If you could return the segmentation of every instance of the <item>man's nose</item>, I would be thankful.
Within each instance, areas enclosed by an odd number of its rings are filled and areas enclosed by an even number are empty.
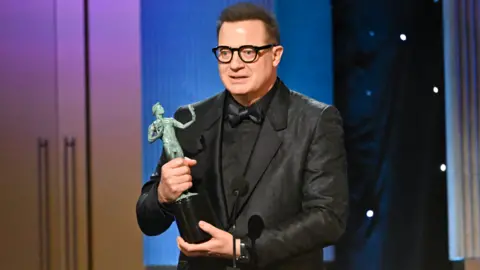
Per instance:
[[[234,70],[237,70],[243,68],[245,64],[240,58],[238,52],[234,52],[232,58],[232,59],[230,63],[230,68]]]

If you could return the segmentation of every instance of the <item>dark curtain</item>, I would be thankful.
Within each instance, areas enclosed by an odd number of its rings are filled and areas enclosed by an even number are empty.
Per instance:
[[[390,270],[451,269],[448,259],[448,246],[446,173],[440,170],[441,164],[445,163],[445,148],[443,74],[442,17],[441,3],[434,0],[333,0],[335,88],[335,103],[343,115],[346,135],[346,145],[349,157],[349,175],[351,206],[350,217],[346,234],[336,249],[336,262],[333,269],[358,270]],[[366,216],[367,210],[373,210],[374,215],[370,218]],[[406,40],[401,39],[401,34],[405,34]],[[438,94],[432,89],[438,86]]]

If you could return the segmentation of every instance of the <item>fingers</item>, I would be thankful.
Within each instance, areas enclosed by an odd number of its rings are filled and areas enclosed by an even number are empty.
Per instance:
[[[175,200],[186,190],[192,187],[192,180],[191,171],[190,167],[196,165],[197,161],[192,159],[186,158],[177,158],[171,160],[162,166],[161,173],[161,180],[158,189],[158,196],[161,203],[170,202]]]
[[[204,231],[209,234],[215,237],[220,230],[212,225],[204,221],[200,221],[199,223],[199,227]]]
[[[190,257],[207,256],[208,256],[212,255],[211,250],[212,243],[209,241],[206,242],[201,244],[190,244],[184,241],[181,237],[177,237],[177,245],[181,252]]]
[[[182,166],[182,167],[173,168],[169,169],[162,169],[162,175],[163,181],[171,185],[184,183],[187,182],[191,182],[192,180],[191,172],[190,168],[186,166]]]
[[[174,201],[179,198],[181,194],[185,191],[189,189],[194,185],[191,181],[179,184],[174,184],[172,185],[165,182],[160,182],[160,183],[157,190],[160,203],[169,203]]]
[[[231,248],[233,244],[232,235],[229,233],[216,228],[212,225],[205,222],[200,222],[199,224],[205,231],[209,231],[213,232],[211,239],[205,242],[198,244],[191,244],[184,241],[181,237],[177,237],[177,246],[185,255],[190,256],[212,256],[224,258],[233,258],[233,252]]]
[[[193,251],[189,244],[184,241],[181,237],[177,237],[177,245],[180,251],[184,254],[189,257],[193,257],[206,256],[208,252]]]
[[[164,163],[163,168],[168,169],[176,168],[181,166],[184,165],[184,159],[182,158],[176,158],[169,161],[165,164]]]
[[[174,194],[176,198],[180,196],[184,191],[192,187],[192,182],[190,181],[191,182],[186,182],[174,185],[171,186],[171,190],[173,194]]]
[[[190,175],[191,173],[190,167],[182,165],[182,166],[169,169],[170,170],[165,170],[165,177],[175,176]]]
[[[176,158],[171,160],[162,166],[166,169],[170,169],[177,168],[183,166],[189,166],[189,167],[193,166],[197,164],[197,162],[196,160],[185,157],[186,158]]]
[[[184,164],[188,166],[193,166],[197,164],[197,161],[193,159],[191,159],[187,157],[185,157],[184,160]]]
[[[177,185],[187,183],[191,183],[192,181],[192,176],[189,174],[185,174],[187,175],[178,176],[170,178],[168,178],[164,181],[166,182],[170,185]]]
[[[164,165],[162,167],[162,176],[163,178],[167,178],[175,176],[190,175],[191,173],[190,166],[192,166],[196,165],[196,160],[188,159],[177,158],[170,161]]]

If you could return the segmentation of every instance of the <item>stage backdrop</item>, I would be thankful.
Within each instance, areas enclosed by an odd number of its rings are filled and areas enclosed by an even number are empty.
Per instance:
[[[231,4],[240,1],[228,0],[177,1],[141,0],[142,96],[143,111],[142,115],[143,137],[143,181],[147,180],[153,171],[161,153],[161,143],[149,144],[147,140],[147,127],[154,119],[150,108],[157,100],[163,104],[167,116],[171,116],[179,106],[198,101],[218,93],[224,89],[217,72],[217,63],[210,49],[216,46],[216,20],[222,9]],[[280,76],[290,88],[332,105],[333,88],[332,67],[331,9],[329,0],[305,0],[295,3],[290,0],[257,0],[251,1],[274,11],[280,24],[282,43],[286,48],[280,67]],[[178,234],[177,226],[173,223],[169,230],[160,236],[144,238],[144,260],[146,266],[159,265],[175,265],[178,257],[178,250],[175,239]],[[327,260],[332,259],[332,252],[327,251],[325,256]]]

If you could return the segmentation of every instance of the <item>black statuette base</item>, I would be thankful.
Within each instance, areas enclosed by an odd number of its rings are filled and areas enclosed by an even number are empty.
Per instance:
[[[204,221],[209,223],[218,228],[219,228],[219,223],[211,204],[209,198],[201,193],[200,193],[184,198],[174,203],[173,208],[178,229],[181,237],[188,243],[196,244],[205,242],[211,239],[211,235],[203,231],[199,226],[199,221]]]

